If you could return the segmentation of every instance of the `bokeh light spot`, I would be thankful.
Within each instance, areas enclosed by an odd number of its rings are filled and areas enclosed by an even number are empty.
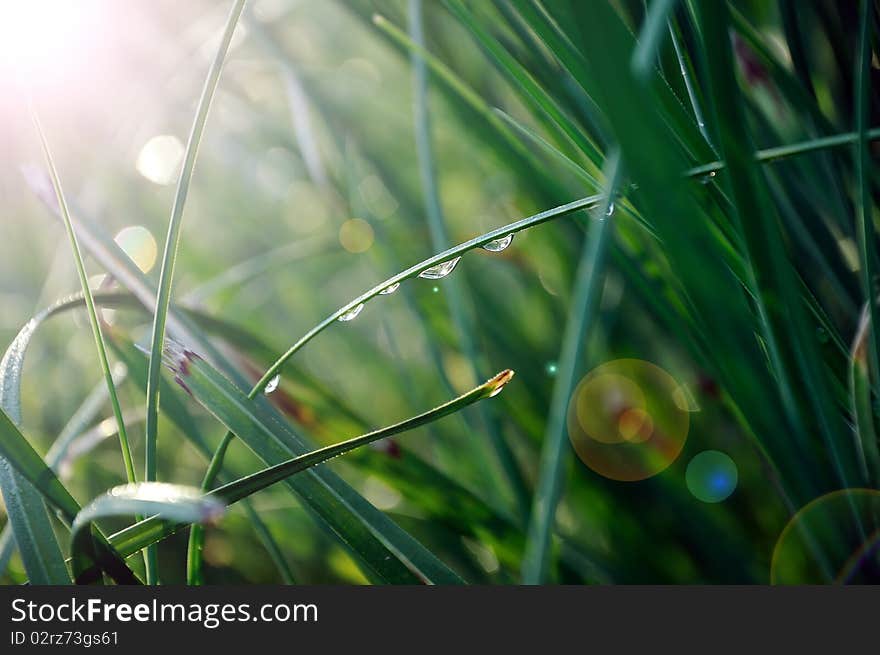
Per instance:
[[[150,139],[142,148],[137,157],[136,168],[145,178],[159,185],[168,185],[176,180],[184,154],[184,146],[176,136],[170,135],[160,135]]]
[[[568,432],[571,443],[579,457],[590,469],[608,478],[621,481],[636,481],[651,477],[665,470],[679,455],[684,445],[689,427],[689,414],[676,403],[673,396],[679,385],[666,371],[651,363],[636,359],[620,359],[598,366],[580,381],[570,401],[568,415]]]
[[[738,480],[738,469],[732,459],[725,453],[715,450],[709,450],[700,453],[691,459],[686,470],[686,483],[689,490],[697,499],[707,503],[718,503],[729,497],[736,488]]]
[[[340,228],[339,233],[339,240],[344,249],[352,253],[361,253],[367,251],[372,245],[374,241],[374,232],[370,224],[362,219],[357,218],[353,218],[344,222]]]
[[[141,226],[130,226],[122,229],[116,236],[114,240],[143,273],[148,273],[154,267],[158,253],[157,243],[149,230]]]
[[[880,584],[880,490],[859,488],[835,491],[810,502],[793,516],[780,535],[772,556],[770,578],[772,584]]]

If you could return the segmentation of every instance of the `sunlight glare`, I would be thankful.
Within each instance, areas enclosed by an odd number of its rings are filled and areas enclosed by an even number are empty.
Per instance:
[[[76,2],[69,0],[0,0],[0,8],[3,18],[0,22],[0,71],[4,77],[15,79],[19,82],[30,83],[44,76],[56,73],[66,78],[65,69],[70,67],[73,61],[82,60],[80,56],[84,51],[91,49],[99,23],[100,14],[94,1]]]

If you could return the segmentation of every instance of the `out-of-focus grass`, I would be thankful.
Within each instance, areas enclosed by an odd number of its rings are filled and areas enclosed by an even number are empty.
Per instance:
[[[512,368],[518,375],[491,408],[529,494],[552,487],[543,521],[523,516],[510,476],[489,475],[485,424],[456,414],[430,426],[431,439],[407,438],[357,450],[326,465],[468,582],[520,582],[525,553],[539,554],[526,579],[560,582],[767,582],[777,538],[802,506],[838,488],[877,486],[873,338],[849,355],[876,266],[873,146],[861,137],[880,124],[870,51],[871,13],[819,1],[776,7],[765,3],[647,2],[656,29],[646,29],[645,3],[514,0],[423,3],[426,97],[413,96],[407,3],[390,0],[260,1],[250,5],[231,48],[190,186],[173,299],[190,308],[184,317],[249,389],[290,345],[363,292],[445,247],[427,210],[415,136],[428,137],[443,224],[452,246],[534,213],[599,192],[607,157],[618,148],[623,169],[593,321],[577,321],[585,294],[576,272],[597,223],[583,212],[521,231],[503,253],[469,252],[447,280],[406,279],[397,294],[372,298],[353,322],[330,323],[285,363],[271,401],[296,433],[316,445],[332,444],[417,413],[473,386],[474,370]],[[112,61],[95,62],[92,91],[43,82],[33,90],[75,215],[111,237],[128,225],[145,226],[159,243],[167,228],[178,164],[172,153],[155,153],[153,173],[170,172],[169,184],[155,184],[135,168],[141,151],[155,135],[184,141],[229,2],[193,2],[182,11],[174,3],[130,3]],[[624,357],[653,361],[685,387],[693,408],[685,448],[666,470],[639,483],[609,480],[577,460],[565,438],[568,387],[597,365]],[[204,582],[365,582],[358,560],[285,488],[269,488],[206,532]],[[78,288],[64,233],[16,169],[40,158],[24,106],[5,108],[0,127],[9,146],[0,169],[4,214],[0,227],[0,340],[6,345],[36,311]],[[85,313],[71,310],[46,321],[33,340],[22,377],[23,432],[43,454],[99,380]],[[181,391],[166,387],[158,422],[157,479],[197,487],[225,429]],[[107,439],[76,461],[65,483],[82,505],[125,479],[118,451]],[[685,470],[695,454],[720,449],[738,469],[737,489],[723,502],[706,505],[687,489]],[[149,343],[149,318],[133,300],[104,313],[117,344]],[[162,581],[185,580],[186,538],[179,534],[157,544]],[[223,483],[258,470],[264,465],[235,440],[225,457]],[[469,347],[451,307],[453,279],[470,300]],[[554,414],[561,445],[559,465],[539,467]],[[143,407],[143,383],[133,377],[119,392],[123,409]],[[144,462],[142,425],[128,424],[134,460]],[[655,44],[632,69],[634,46],[647,32]],[[3,582],[23,581],[22,560],[14,556]],[[848,520],[866,523],[856,504],[838,503]],[[95,256],[85,259],[90,276],[108,273]],[[100,522],[107,534],[128,524],[112,518]],[[582,329],[561,348],[566,323]],[[122,292],[126,281],[106,279],[105,288]],[[162,412],[172,401],[191,417]],[[55,526],[66,554],[68,530]],[[414,99],[431,124],[413,114]],[[145,277],[157,286],[156,266]]]

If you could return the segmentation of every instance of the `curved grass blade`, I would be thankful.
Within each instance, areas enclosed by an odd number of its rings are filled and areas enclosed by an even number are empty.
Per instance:
[[[670,18],[668,24],[671,40],[678,64],[680,72],[694,116],[698,128],[703,137],[710,146],[714,148],[705,121],[700,102],[690,69],[690,64],[686,56],[686,52],[678,37],[674,19]]]
[[[197,523],[204,524],[217,522],[225,512],[224,504],[216,499],[207,497],[195,488],[163,483],[140,483],[116,487],[94,500],[78,513],[72,525],[72,566],[75,580],[79,583],[92,577],[89,572],[93,564],[99,557],[91,528],[93,523],[103,518],[134,515],[158,517],[165,520],[181,523]]]
[[[246,0],[236,0],[230,11],[218,49],[208,73],[188,140],[181,172],[178,182],[162,259],[152,333],[147,392],[147,403],[145,437],[145,481],[156,480],[157,433],[160,371],[162,350],[165,338],[167,316],[170,305],[173,275],[179,244],[183,213],[203,131],[226,56],[237,24]],[[155,551],[147,550],[147,584],[157,583],[156,556]]]
[[[28,578],[32,584],[70,584],[70,578],[42,496],[33,486],[31,482],[14,469],[4,456],[0,454],[0,489],[7,508],[8,524],[4,529],[3,550],[4,554],[1,571],[5,569],[13,548],[17,543]],[[33,318],[20,332],[9,347],[0,362],[0,408],[8,414],[10,422],[21,423],[20,380],[24,356],[31,337],[40,323]]]
[[[373,442],[420,427],[449,415],[473,403],[496,396],[513,377],[513,371],[505,370],[479,386],[460,396],[428,411],[390,426],[298,456],[213,490],[206,496],[218,499],[227,505],[235,503],[278,482],[286,480],[298,473],[309,471],[317,465]],[[172,534],[182,527],[153,516],[112,536],[112,541],[123,553],[130,554],[150,543]],[[208,367],[196,361],[186,365],[186,382],[195,398],[204,404],[202,397],[212,396],[217,377]]]
[[[562,477],[567,436],[566,419],[569,400],[577,379],[578,368],[581,361],[585,336],[596,322],[597,304],[604,280],[604,261],[610,239],[612,216],[602,220],[608,212],[621,177],[621,165],[617,153],[609,157],[607,168],[607,190],[596,212],[598,220],[594,221],[583,247],[572,295],[572,309],[565,327],[551,403],[539,468],[539,474],[530,519],[526,548],[522,566],[522,580],[524,584],[539,584],[545,581],[549,565],[549,552],[557,504],[562,488]]]
[[[53,305],[45,311],[38,313],[16,337],[0,362],[0,406],[16,421],[20,423],[21,414],[20,405],[20,380],[24,355],[31,338],[39,326],[48,316],[75,306],[85,306],[81,293]],[[102,381],[89,395],[74,415],[70,418],[44,459],[50,467],[55,470],[68,445],[93,419],[107,399],[107,385]],[[5,572],[16,545],[10,521],[0,535],[0,575]],[[115,371],[113,380],[118,384],[122,374]],[[40,515],[35,509],[28,515],[33,518]],[[19,484],[30,485],[25,481],[19,479]],[[0,489],[4,488],[4,483],[0,483]]]
[[[867,302],[861,316],[858,330],[851,349],[849,360],[850,392],[855,428],[856,446],[862,475],[866,484],[880,485],[880,445],[874,423],[870,377],[867,352],[870,327],[870,318]]]
[[[481,400],[496,396],[514,376],[513,370],[504,370],[483,384],[458,397],[428,411],[406,420],[342,442],[319,449],[274,466],[232,483],[225,485],[211,492],[228,503],[236,502],[290,476],[344,454],[352,450],[385,438],[411,430],[449,415]]]

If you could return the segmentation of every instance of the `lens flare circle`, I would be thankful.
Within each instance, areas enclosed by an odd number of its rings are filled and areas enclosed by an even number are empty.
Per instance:
[[[698,454],[691,459],[686,470],[686,484],[691,494],[701,501],[707,503],[718,503],[728,498],[736,488],[738,480],[738,469],[733,460],[725,453],[715,450],[708,450]]]
[[[854,488],[835,491],[813,500],[795,514],[779,536],[771,559],[770,582],[777,585],[810,584],[880,584],[880,491],[874,489]]]
[[[600,475],[617,481],[638,481],[654,476],[666,469],[681,453],[689,430],[689,412],[676,401],[676,392],[681,385],[663,369],[649,362],[637,359],[619,359],[603,364],[586,375],[577,386],[570,400],[567,420],[569,438],[576,453],[584,464]]]
[[[113,239],[143,273],[147,273],[154,267],[158,254],[158,248],[155,239],[150,231],[142,226],[136,225],[123,228]]]

